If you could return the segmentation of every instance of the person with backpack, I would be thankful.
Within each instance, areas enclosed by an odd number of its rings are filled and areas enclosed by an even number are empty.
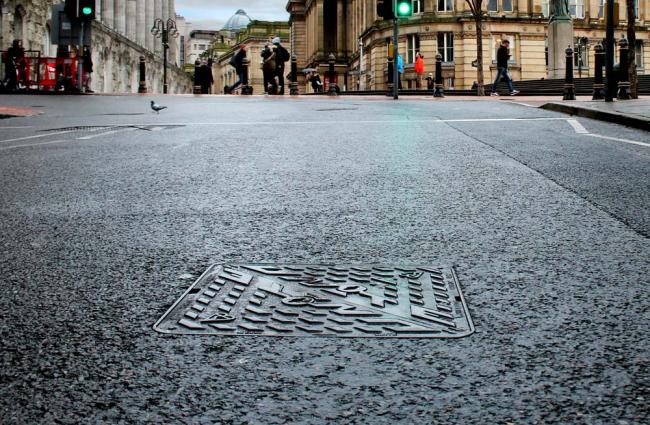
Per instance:
[[[274,37],[272,43],[275,47],[276,74],[278,81],[279,95],[284,95],[285,83],[285,63],[290,60],[290,55],[288,51],[281,45],[281,41],[279,37]]]
[[[274,49],[272,49],[272,44],[268,43],[262,51],[261,53],[264,89],[264,93],[273,95],[277,93],[276,71],[277,67],[276,62],[276,53]]]
[[[239,49],[235,55],[234,53],[229,62],[229,64],[235,68],[238,78],[238,80],[231,86],[225,85],[224,90],[224,94],[231,94],[237,87],[243,83],[244,77],[244,69],[243,62],[247,55],[247,47],[245,44],[241,44]]]

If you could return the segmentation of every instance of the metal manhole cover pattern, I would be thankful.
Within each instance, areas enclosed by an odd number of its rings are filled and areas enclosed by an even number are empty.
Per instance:
[[[453,269],[427,266],[397,267],[370,265],[339,266],[325,265],[254,265],[213,265],[194,283],[154,326],[155,331],[172,334],[218,335],[307,336],[433,338],[456,338],[470,335],[475,330]]]

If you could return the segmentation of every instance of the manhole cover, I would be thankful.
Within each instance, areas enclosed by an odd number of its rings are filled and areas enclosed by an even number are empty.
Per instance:
[[[370,265],[341,266],[323,265],[266,265],[213,265],[194,283],[154,326],[156,331],[172,334],[294,336],[382,337],[423,338],[456,338],[470,335],[475,330],[453,269],[427,266],[397,267]]]

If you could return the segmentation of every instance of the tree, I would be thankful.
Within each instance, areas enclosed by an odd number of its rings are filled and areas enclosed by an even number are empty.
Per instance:
[[[469,6],[476,25],[477,45],[477,57],[476,61],[477,73],[477,96],[485,96],[483,66],[483,48],[482,35],[483,7],[482,8],[483,0],[465,0]]]
[[[637,72],[635,60],[635,49],[636,45],[635,28],[635,23],[636,19],[635,12],[635,5],[637,0],[626,0],[627,22],[627,36],[629,49],[628,52],[628,67],[630,87],[630,94],[631,98],[636,99],[638,98],[637,87]]]

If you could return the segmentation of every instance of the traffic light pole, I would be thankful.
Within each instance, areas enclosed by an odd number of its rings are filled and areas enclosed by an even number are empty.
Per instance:
[[[77,69],[77,79],[79,93],[83,91],[83,63],[84,65],[83,56],[83,45],[84,37],[85,21],[81,19],[80,24],[80,31],[79,44],[77,56],[77,60],[78,64]]]
[[[399,81],[398,58],[398,42],[399,22],[397,16],[393,20],[393,47],[394,45],[393,54],[393,99],[397,100],[399,96],[398,94],[399,86]]]

